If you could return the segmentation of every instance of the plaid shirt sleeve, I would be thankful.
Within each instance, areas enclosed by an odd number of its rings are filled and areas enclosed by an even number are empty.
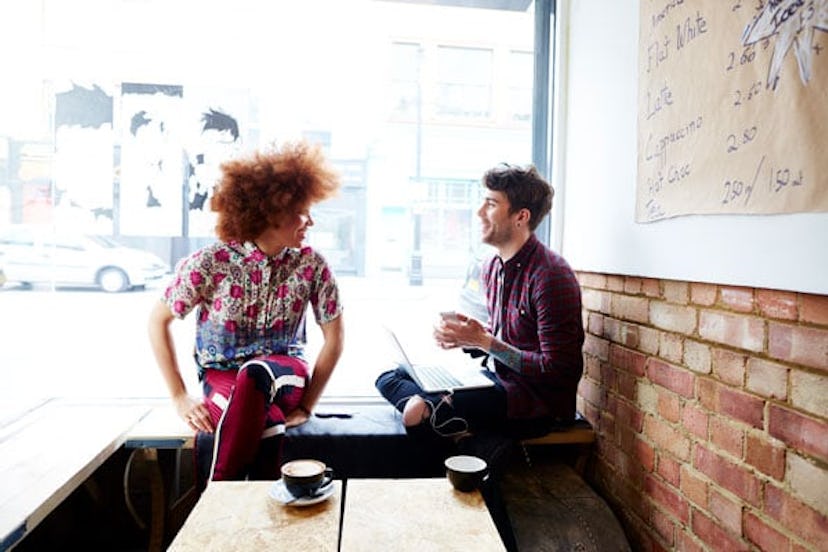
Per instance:
[[[507,299],[507,320],[502,339],[518,350],[521,358],[519,373],[525,376],[542,376],[545,381],[564,383],[580,378],[582,367],[582,347],[584,338],[580,286],[572,270],[562,258],[550,252],[544,255],[537,251],[513,277]]]
[[[557,265],[556,270],[536,273],[529,283],[532,303],[535,309],[537,332],[536,340],[540,347],[540,351],[526,350],[521,352],[521,372],[528,375],[560,376],[568,380],[571,375],[570,369],[578,367],[579,376],[582,356],[583,332],[581,313],[581,300],[580,287],[573,273]]]

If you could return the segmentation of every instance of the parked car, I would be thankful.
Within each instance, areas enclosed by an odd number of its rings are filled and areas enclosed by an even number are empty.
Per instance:
[[[169,265],[156,255],[149,252],[125,246],[108,237],[58,232],[38,226],[13,225],[0,229],[0,264],[3,268],[7,282],[16,282],[26,285],[46,283],[62,286],[96,287],[108,292],[119,292],[146,285],[159,280],[171,271]]]
[[[467,268],[463,284],[461,288],[459,302],[461,311],[466,314],[486,324],[488,317],[488,312],[486,302],[485,292],[481,278],[483,265],[495,252],[494,248],[484,244],[480,244],[471,254]]]

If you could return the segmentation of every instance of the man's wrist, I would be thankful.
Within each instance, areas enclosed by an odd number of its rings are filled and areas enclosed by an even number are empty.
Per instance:
[[[310,417],[312,413],[310,412],[312,411],[302,404],[299,404],[297,408],[305,414]]]
[[[494,353],[494,345],[496,341],[494,335],[490,333],[486,333],[484,337],[484,344],[483,350],[489,353]]]

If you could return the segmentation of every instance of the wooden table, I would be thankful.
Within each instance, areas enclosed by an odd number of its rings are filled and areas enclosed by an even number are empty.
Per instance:
[[[168,550],[173,551],[198,551],[255,550],[303,552],[337,551],[340,525],[341,481],[335,481],[336,490],[331,498],[317,504],[299,507],[284,505],[269,496],[268,492],[273,482],[269,481],[242,482],[238,481],[210,482]]]
[[[149,479],[150,499],[150,514],[148,552],[160,552],[163,548],[168,522],[174,526],[180,525],[181,513],[188,513],[197,498],[196,488],[194,484],[182,492],[181,486],[182,450],[194,448],[195,432],[178,415],[170,400],[164,400],[151,405],[151,410],[128,432],[124,447],[135,451],[146,464],[146,471]],[[164,477],[159,459],[160,450],[174,455],[174,468],[170,478]],[[140,525],[144,525],[145,521],[131,507],[130,511]],[[129,470],[134,469],[135,462],[130,461],[126,467],[125,480],[130,476]],[[127,494],[126,501],[131,505],[131,497]]]
[[[0,551],[12,547],[29,533],[116,451],[124,443],[126,433],[148,412],[147,406],[126,402],[100,400],[96,401],[49,400],[13,415],[6,412],[0,430],[0,536]]]
[[[427,479],[351,479],[347,481],[345,507],[343,518],[341,551],[346,552],[376,550],[413,551],[431,550],[452,551],[501,551],[505,548],[480,492],[462,493],[454,490],[446,478]]]
[[[187,424],[184,420],[180,418],[169,400],[160,403],[151,405],[146,415],[128,432],[125,444],[126,448],[142,448],[189,449],[193,448],[195,432]]]

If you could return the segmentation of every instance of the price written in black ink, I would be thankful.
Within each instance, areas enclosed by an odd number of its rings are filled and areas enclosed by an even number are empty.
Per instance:
[[[737,151],[742,147],[747,145],[755,139],[758,131],[756,126],[751,127],[743,130],[740,135],[734,134],[728,135],[726,140],[727,144],[727,153],[733,153]]]
[[[723,185],[723,192],[722,205],[737,203],[736,202],[741,200],[743,205],[747,205],[751,197],[754,186],[753,184],[747,184],[741,180],[736,179],[725,181]]]
[[[734,103],[733,105],[737,107],[757,97],[762,89],[762,81],[756,81],[746,89],[737,89],[734,93]]]
[[[802,170],[795,170],[787,168],[781,168],[774,169],[772,166],[770,172],[769,186],[770,190],[775,193],[778,193],[785,189],[792,187],[804,186],[805,182],[804,176]]]
[[[729,52],[728,57],[728,63],[725,71],[731,71],[740,66],[748,65],[754,61],[756,56],[754,45],[750,45],[743,50],[740,55],[733,51]]]

